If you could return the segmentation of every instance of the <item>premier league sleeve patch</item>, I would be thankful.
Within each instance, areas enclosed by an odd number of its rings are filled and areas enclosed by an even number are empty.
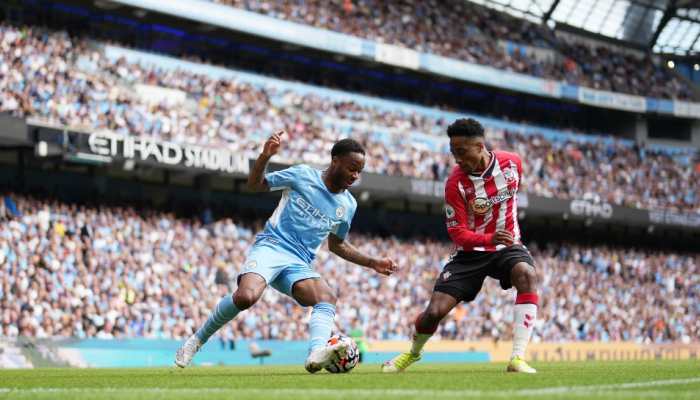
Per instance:
[[[451,205],[447,204],[445,206],[445,210],[446,218],[450,219],[455,217],[455,211],[454,209]]]

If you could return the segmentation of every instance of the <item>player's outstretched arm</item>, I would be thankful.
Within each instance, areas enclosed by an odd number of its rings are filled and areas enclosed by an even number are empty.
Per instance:
[[[255,192],[262,192],[269,191],[269,187],[264,179],[264,173],[270,158],[278,153],[281,143],[281,137],[285,132],[283,129],[274,133],[265,143],[261,152],[248,176],[247,185],[248,189]]]
[[[329,250],[344,259],[359,265],[370,268],[381,274],[388,276],[395,272],[398,268],[397,264],[392,260],[388,258],[377,258],[371,257],[363,253],[354,246],[346,241],[331,233],[328,238],[328,244]]]

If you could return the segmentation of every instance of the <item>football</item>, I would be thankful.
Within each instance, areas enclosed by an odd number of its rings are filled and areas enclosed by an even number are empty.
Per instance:
[[[328,341],[329,345],[335,344],[342,341],[349,343],[346,357],[341,358],[337,361],[324,368],[329,372],[334,373],[346,373],[351,371],[359,362],[359,350],[356,343],[352,338],[342,335],[333,335]]]

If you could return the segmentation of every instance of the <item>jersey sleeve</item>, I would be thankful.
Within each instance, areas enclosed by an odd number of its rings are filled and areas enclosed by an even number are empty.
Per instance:
[[[510,159],[511,162],[515,164],[517,171],[518,187],[522,186],[523,178],[523,174],[522,159],[517,154],[513,153],[511,153],[512,155]]]
[[[305,171],[305,165],[297,165],[284,169],[266,174],[264,179],[271,191],[281,190],[291,188],[303,175]]]
[[[467,207],[465,199],[462,195],[459,186],[459,179],[449,179],[445,187],[445,201],[446,223],[448,234],[453,242],[458,246],[466,250],[476,247],[486,246],[492,244],[493,234],[480,234],[473,231],[469,230],[467,222]]]
[[[343,240],[346,238],[351,226],[352,220],[354,216],[357,207],[355,203],[347,210],[345,218],[338,224],[333,228],[333,234],[339,238]]]
[[[514,161],[517,167],[518,175],[520,177],[522,177],[523,170],[522,165],[522,160],[517,154],[513,154],[512,160]]]

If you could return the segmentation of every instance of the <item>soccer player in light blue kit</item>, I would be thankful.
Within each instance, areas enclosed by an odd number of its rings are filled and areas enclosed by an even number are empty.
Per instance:
[[[280,150],[282,131],[278,131],[267,140],[248,178],[248,187],[254,191],[283,190],[282,197],[276,209],[267,222],[263,231],[258,234],[244,264],[244,269],[238,277],[238,288],[235,293],[222,298],[203,326],[183,344],[176,354],[175,364],[183,368],[189,365],[195,354],[212,335],[241,311],[249,308],[259,300],[268,285],[293,298],[301,305],[313,307],[309,324],[310,332],[310,347],[304,368],[312,374],[346,355],[348,345],[343,342],[332,345],[327,344],[333,325],[336,297],[328,285],[310,265],[323,241],[327,238],[330,251],[351,262],[370,268],[383,275],[389,275],[396,271],[397,265],[392,259],[372,257],[364,254],[345,240],[358,204],[347,189],[359,178],[365,163],[365,151],[359,143],[351,139],[339,140],[332,148],[330,166],[323,172],[305,165],[299,165],[263,175],[270,158]]]

